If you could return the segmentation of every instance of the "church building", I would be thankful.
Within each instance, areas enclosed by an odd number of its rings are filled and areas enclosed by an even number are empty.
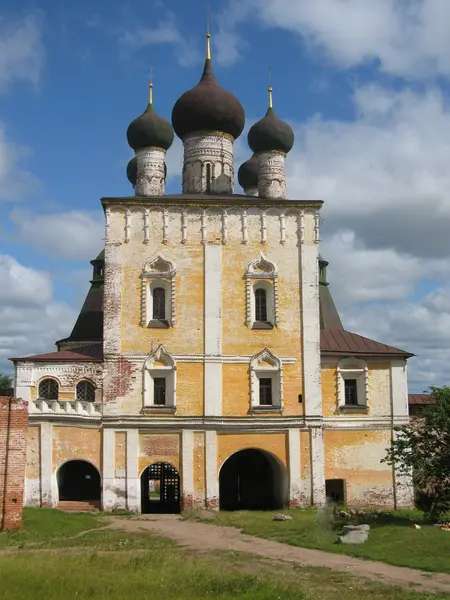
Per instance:
[[[137,512],[174,512],[193,507],[217,509],[271,509],[324,504],[327,499],[358,506],[409,507],[412,503],[411,482],[382,461],[395,432],[393,428],[408,421],[407,360],[412,354],[344,330],[327,283],[327,262],[319,255],[320,200],[288,199],[283,161],[295,142],[293,131],[274,111],[270,87],[268,113],[249,129],[248,142],[252,155],[238,170],[238,180],[245,193],[234,193],[235,175],[233,144],[245,128],[245,113],[238,99],[219,85],[213,73],[208,33],[206,62],[199,83],[175,101],[171,123],[157,115],[153,102],[151,83],[148,107],[128,126],[127,139],[135,154],[126,171],[134,190],[131,196],[102,198],[105,220],[105,247],[94,260],[90,289],[70,337],[56,342],[57,352],[15,359],[15,395],[28,402],[29,418],[25,502],[27,506],[70,507],[95,506],[105,510],[125,509]],[[165,158],[176,134],[183,142],[182,194],[165,194]]]

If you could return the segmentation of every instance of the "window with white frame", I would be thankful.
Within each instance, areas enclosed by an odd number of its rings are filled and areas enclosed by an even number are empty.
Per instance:
[[[350,357],[340,361],[338,365],[337,372],[338,402],[341,409],[350,409],[367,408],[369,399],[368,396],[368,371],[367,364],[361,360]]]
[[[144,364],[143,375],[143,403],[144,409],[162,409],[175,410],[176,402],[176,363],[173,357],[165,351],[164,346],[160,345],[155,352],[148,357]]]
[[[280,359],[274,355],[267,349],[266,349],[253,357],[250,362],[250,375],[251,407],[253,411],[273,409],[276,410],[282,410],[283,390],[283,382],[282,363]]]
[[[153,327],[157,328],[174,326],[175,320],[175,279],[176,271],[174,262],[166,258],[159,252],[155,257],[145,264],[142,274],[141,323],[143,327]]]
[[[260,252],[257,257],[248,264],[245,277],[246,285],[246,325],[251,328],[256,329],[271,329],[278,326],[278,269],[274,262],[268,259]]]

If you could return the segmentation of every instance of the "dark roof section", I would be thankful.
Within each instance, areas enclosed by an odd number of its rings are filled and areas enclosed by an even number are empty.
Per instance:
[[[278,117],[272,107],[269,107],[265,116],[259,121],[252,126],[248,134],[248,143],[253,152],[276,151],[287,153],[292,149],[294,142],[294,134],[292,128]]]
[[[435,399],[432,395],[428,394],[408,394],[408,404],[411,405],[433,405],[436,403]]]
[[[69,350],[63,350],[56,352],[10,359],[12,361],[32,361],[37,362],[42,361],[67,362],[65,361],[74,362],[83,362],[90,361],[101,362],[103,359],[103,348],[101,343]]]
[[[174,139],[174,131],[169,121],[159,116],[154,109],[152,104],[149,103],[144,113],[135,119],[129,126],[127,130],[127,137],[128,143],[132,149],[136,150],[147,147],[156,147],[168,150],[172,144]]]
[[[252,157],[240,165],[238,172],[238,181],[241,187],[245,190],[252,188],[257,188],[258,184],[258,175],[259,171],[258,160],[256,156],[252,154]]]
[[[319,297],[320,319],[320,330],[332,330],[334,329],[343,330],[342,323],[332,297],[328,285],[320,283],[319,288]]]
[[[237,98],[218,84],[213,73],[211,59],[207,58],[205,62],[203,73],[199,83],[193,88],[182,95],[174,105],[172,113],[172,124],[177,136],[183,139],[187,134],[199,131],[210,132],[219,132],[231,135],[236,140],[241,134],[245,125],[245,114],[242,106]]]
[[[384,344],[342,329],[327,329],[321,331],[321,355],[347,356],[386,357],[393,357],[410,358],[414,355],[403,350]]]

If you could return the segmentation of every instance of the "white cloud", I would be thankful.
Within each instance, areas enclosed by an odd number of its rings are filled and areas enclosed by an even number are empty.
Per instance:
[[[348,68],[371,62],[378,64],[383,71],[409,78],[418,78],[439,75],[450,76],[450,40],[448,34],[448,24],[450,17],[450,3],[443,0],[251,0],[231,0],[223,12],[221,22],[233,35],[238,24],[251,19],[258,19],[266,27],[278,27],[299,35],[315,53],[320,52],[333,64],[343,68]]]
[[[12,22],[5,19],[0,19],[0,92],[4,92],[17,82],[28,82],[36,86],[40,83],[45,60],[45,53],[39,19],[35,16],[31,15]]]
[[[72,260],[90,260],[96,256],[104,245],[104,217],[101,212],[73,211],[64,213],[44,214],[31,214],[23,211],[15,210],[11,212],[10,217],[16,228],[14,234],[14,241],[30,245],[40,252],[54,258]]]
[[[24,195],[34,193],[40,186],[40,182],[34,175],[23,169],[20,165],[31,153],[30,149],[19,145],[10,140],[6,133],[5,125],[0,120],[0,200],[12,201],[21,199]]]
[[[180,30],[176,22],[175,15],[169,11],[166,18],[158,22],[156,26],[152,28],[148,27],[135,27],[131,30],[126,31],[122,36],[120,42],[126,47],[132,50],[138,50],[144,47],[153,45],[166,44],[172,46],[177,60],[180,66],[186,67],[198,63],[203,56],[200,52],[197,45],[199,41],[194,38],[185,36]]]
[[[12,372],[12,364],[8,362],[8,358],[55,350],[54,342],[59,339],[69,334],[75,320],[76,314],[69,306],[61,302],[55,302],[53,298],[51,278],[48,273],[30,268],[23,265],[9,255],[0,255],[0,278],[2,282],[2,292],[0,299],[0,372]]]

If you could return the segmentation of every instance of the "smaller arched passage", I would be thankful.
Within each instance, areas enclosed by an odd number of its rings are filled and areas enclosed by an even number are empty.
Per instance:
[[[180,503],[180,477],[177,469],[168,463],[160,462],[148,466],[141,474],[141,509],[142,513],[176,514],[180,512],[181,508]]]
[[[268,452],[257,449],[246,449],[237,452],[228,458],[222,466],[219,475],[219,502],[221,510],[272,510],[284,507],[288,501],[288,478],[286,470],[277,458]]]
[[[57,474],[57,478],[59,497],[59,501],[99,501],[101,498],[101,479],[98,470],[89,462],[82,460],[72,460],[63,464],[59,469]]]

